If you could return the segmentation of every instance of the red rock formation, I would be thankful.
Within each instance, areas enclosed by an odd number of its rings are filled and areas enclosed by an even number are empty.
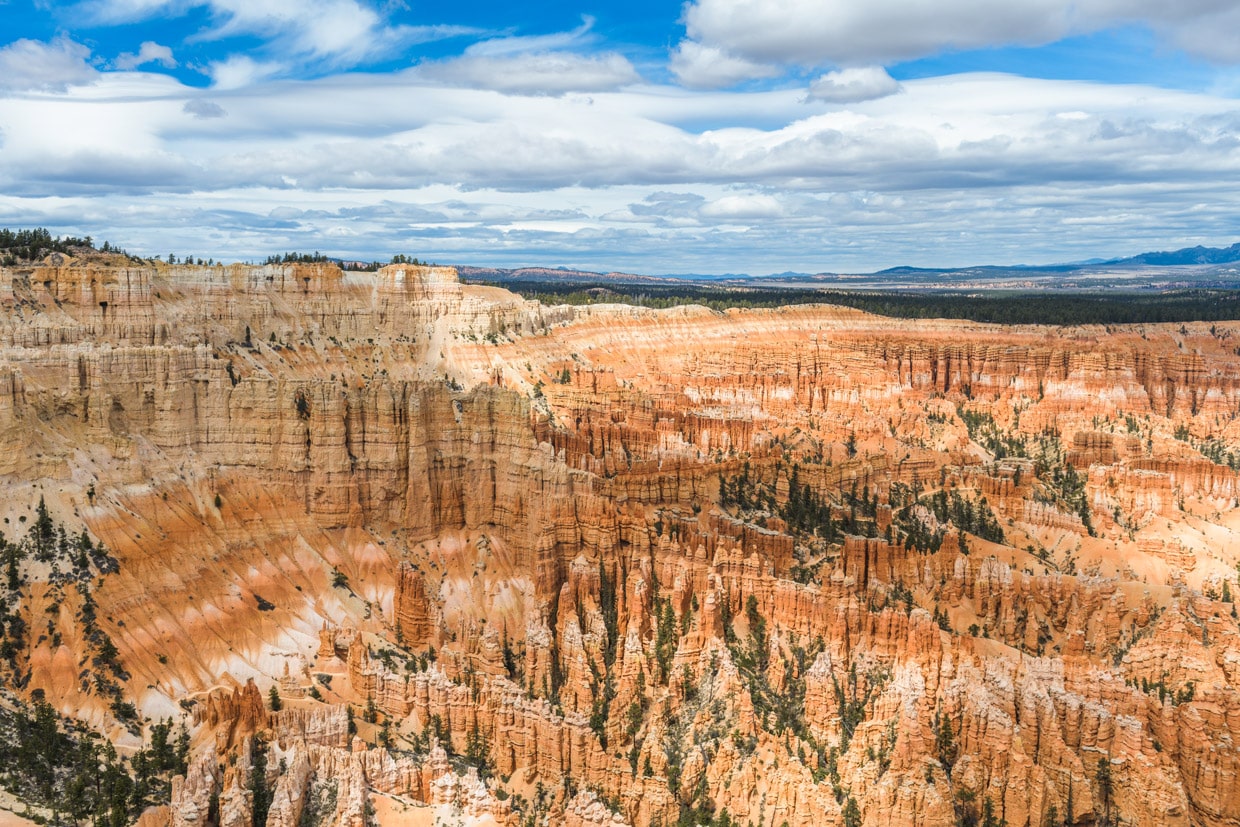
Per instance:
[[[755,823],[837,824],[853,799],[866,824],[943,824],[990,808],[1010,824],[1042,824],[1051,808],[1081,824],[1107,810],[1132,823],[1225,825],[1240,821],[1240,631],[1220,589],[1236,590],[1236,472],[1216,461],[1240,451],[1240,362],[1231,343],[1240,325],[1059,329],[888,320],[830,306],[715,313],[704,309],[544,308],[498,290],[458,285],[450,270],[395,265],[373,274],[343,273],[328,264],[252,267],[98,267],[0,268],[0,468],[11,526],[41,493],[61,520],[81,520],[120,562],[90,593],[129,677],[120,689],[153,719],[182,714],[178,701],[193,700],[194,757],[166,812],[174,826],[204,825],[216,795],[220,824],[251,823],[250,769],[264,749],[273,799],[268,824],[297,825],[310,806],[321,824],[364,825],[369,808],[387,801],[511,823],[668,824],[692,807]],[[34,566],[19,608],[34,633],[17,659],[33,690],[99,724],[114,721],[106,699],[73,681],[85,652],[80,597]],[[994,524],[968,526],[955,501],[979,514],[983,498]],[[263,703],[270,685],[286,700],[277,714]],[[1109,798],[1098,780],[1102,765],[1114,780]]]

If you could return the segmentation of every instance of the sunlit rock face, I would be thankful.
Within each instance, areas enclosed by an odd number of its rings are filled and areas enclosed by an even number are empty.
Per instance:
[[[8,683],[92,724],[126,751],[140,743],[82,669],[92,644],[80,618],[86,600],[118,650],[121,696],[151,721],[184,719],[193,737],[188,770],[144,824],[253,824],[257,775],[271,826],[433,823],[608,825],[670,823],[937,825],[964,819],[1041,823],[1235,824],[1240,818],[1240,639],[1233,607],[1240,550],[1236,454],[1240,454],[1240,324],[1068,329],[893,320],[828,306],[718,313],[701,308],[543,307],[498,289],[460,285],[451,269],[394,264],[375,273],[343,273],[331,265],[173,267],[65,262],[0,271],[0,513],[9,539],[24,534],[40,496],[57,521],[104,544],[117,563],[83,596],[32,560],[17,610],[31,631],[3,673]]]

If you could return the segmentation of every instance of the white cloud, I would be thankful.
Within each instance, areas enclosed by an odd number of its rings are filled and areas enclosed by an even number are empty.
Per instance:
[[[569,92],[595,92],[611,90],[640,81],[640,76],[627,58],[618,53],[583,54],[572,49],[586,46],[594,40],[591,31],[595,22],[592,17],[583,16],[581,25],[571,31],[529,36],[508,36],[486,39],[470,45],[460,57],[424,62],[416,67],[417,76],[433,82],[521,95],[562,95]]]
[[[673,50],[670,66],[672,73],[684,85],[693,88],[716,88],[732,86],[743,81],[776,76],[780,73],[779,69],[769,64],[759,63],[727,53],[719,47],[709,46],[690,40],[684,40]]]
[[[315,57],[342,56],[352,59],[379,27],[380,19],[374,11],[352,0],[320,0],[312,4],[290,3],[285,0],[214,0],[212,7],[228,17],[212,35],[218,37],[245,33],[284,32],[291,40],[295,51]]]
[[[142,43],[137,53],[122,53],[112,62],[113,68],[124,71],[131,70],[152,63],[157,63],[167,68],[173,68],[177,66],[171,48],[152,41],[147,41]]]
[[[900,92],[901,86],[883,68],[875,67],[850,68],[829,72],[812,82],[808,90],[807,99],[835,103],[857,103],[880,98]]]
[[[90,83],[97,77],[97,72],[88,62],[91,50],[65,36],[48,43],[26,39],[17,40],[0,49],[0,92],[64,92],[70,85]]]
[[[703,217],[730,220],[747,220],[775,218],[783,214],[784,210],[779,201],[772,195],[730,195],[722,197],[702,206],[699,212]]]
[[[267,43],[266,49],[283,62],[313,63],[337,68],[357,65],[386,56],[402,46],[476,33],[477,29],[455,26],[391,26],[376,10],[357,0],[89,0],[82,6],[86,19],[98,24],[122,24],[159,16],[179,16],[194,8],[206,7],[211,13],[214,25],[199,34],[198,39],[212,40],[242,35],[256,35]]]
[[[1170,26],[1172,42],[1186,51],[1219,63],[1232,64],[1240,63],[1240,42],[1235,35],[1240,29],[1240,7],[1228,2],[1224,8],[1206,11],[1181,22]]]
[[[568,32],[561,32],[544,35],[520,36],[509,36],[486,39],[470,45],[465,51],[465,55],[480,56],[493,56],[531,52],[545,52],[579,47],[587,44],[593,40],[591,32],[596,19],[587,15],[582,17],[582,25]]]
[[[237,89],[248,86],[260,80],[279,74],[284,68],[281,64],[273,62],[260,62],[243,55],[234,55],[222,61],[209,63],[208,72],[216,89],[225,90]]]
[[[975,74],[905,82],[903,92],[849,108],[807,110],[801,90],[688,94],[684,89],[637,84],[586,95],[518,97],[431,80],[418,67],[387,75],[349,74],[293,83],[249,80],[263,72],[235,64],[245,91],[192,89],[158,73],[108,73],[64,96],[32,95],[0,99],[0,221],[83,231],[129,246],[216,256],[261,256],[278,249],[322,249],[322,238],[333,238],[332,252],[362,256],[391,254],[393,238],[408,239],[405,251],[441,261],[591,264],[650,272],[774,270],[1086,258],[1176,246],[1180,239],[1218,244],[1240,234],[1240,117],[1234,99],[1156,89]]]
[[[942,0],[933,4],[920,0],[764,0],[692,0],[684,8],[688,42],[720,50],[738,59],[760,63],[851,66],[885,63],[953,50],[1012,44],[1039,45],[1071,35],[1127,24],[1146,24],[1182,49],[1227,63],[1240,60],[1240,40],[1232,36],[1240,23],[1240,12],[1233,0],[1189,0],[1172,4],[1159,0],[1008,0],[998,5],[990,0]]]
[[[1060,37],[1067,27],[1067,8],[1057,13],[1054,7],[1067,5],[1056,0],[1013,0],[998,7],[986,0],[947,0],[932,4],[910,0],[868,0],[864,4],[842,0],[697,0],[686,7],[685,20],[688,36],[693,40],[730,51],[749,60],[810,65],[872,63],[929,54],[944,48],[965,48],[1000,42],[1043,42]]]
[[[183,112],[201,120],[219,118],[225,117],[227,113],[220,105],[212,101],[205,99],[196,98],[185,102],[182,108]]]
[[[186,3],[174,3],[167,0],[88,0],[81,5],[79,10],[82,18],[90,21],[111,24],[132,22],[167,12],[178,14],[190,6]]]
[[[563,52],[526,55],[477,56],[468,54],[456,59],[424,63],[418,66],[418,75],[429,80],[455,85],[526,95],[558,95],[573,91],[588,92],[611,90],[639,81],[640,77],[630,62],[622,55],[611,53],[588,56]]]
[[[908,82],[904,94],[872,101],[863,109],[806,116],[797,92],[706,95],[687,104],[674,90],[638,86],[586,97],[498,97],[477,89],[435,87],[419,67],[395,76],[352,75],[293,84],[250,82],[273,69],[239,58],[215,69],[218,93],[208,102],[192,90],[152,79],[146,103],[138,85],[111,75],[91,90],[89,107],[66,102],[4,112],[3,123],[12,124],[11,144],[23,136],[27,147],[55,146],[56,136],[90,132],[92,145],[130,147],[144,140],[153,148],[179,153],[206,172],[205,187],[292,177],[304,188],[351,187],[369,189],[446,184],[531,191],[575,185],[750,184],[796,191],[945,188],[979,182],[992,186],[1073,180],[1190,180],[1209,174],[1222,181],[1240,166],[1233,101],[1156,89],[1031,80],[999,75],[977,75]],[[673,124],[683,109],[693,109],[692,119],[726,124],[738,116],[774,123],[766,127],[725,127],[699,133]],[[228,111],[226,130],[204,122],[192,141],[182,139],[187,115],[212,115]],[[227,93],[228,87],[250,84],[244,95]],[[534,62],[563,56],[525,56]],[[77,120],[83,129],[62,128]]]

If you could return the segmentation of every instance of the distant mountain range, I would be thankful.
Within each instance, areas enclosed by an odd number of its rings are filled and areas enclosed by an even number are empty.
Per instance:
[[[1162,266],[1214,265],[1240,262],[1240,242],[1229,247],[1217,248],[1198,246],[1171,251],[1149,252],[1135,256],[1102,262],[1103,265]]]
[[[991,278],[1000,274],[1015,276],[1021,274],[1050,276],[1076,274],[1089,275],[1101,270],[1120,268],[1136,270],[1149,267],[1174,267],[1213,266],[1240,263],[1240,242],[1227,247],[1215,248],[1199,246],[1171,251],[1146,252],[1126,258],[1100,259],[1049,265],[983,265],[959,268],[938,268],[899,266],[864,275],[876,280],[884,279],[921,281],[949,274],[959,278]],[[843,274],[786,272],[761,276],[741,274],[710,275],[696,274],[643,275],[621,272],[598,272],[565,268],[529,267],[513,268],[458,266],[461,277],[467,281],[506,283],[513,282],[611,282],[627,284],[694,281],[753,284],[758,281],[794,283],[828,283],[855,277]]]
[[[1045,265],[985,265],[957,268],[944,268],[901,266],[886,269],[870,275],[894,275],[1007,271],[1031,271],[1044,273],[1088,271],[1093,268],[1120,267],[1136,268],[1145,267],[1167,267],[1228,264],[1240,262],[1240,242],[1229,247],[1215,248],[1200,246],[1169,251],[1145,252],[1134,256],[1111,259],[1091,259],[1084,261]],[[782,274],[784,278],[795,274]]]

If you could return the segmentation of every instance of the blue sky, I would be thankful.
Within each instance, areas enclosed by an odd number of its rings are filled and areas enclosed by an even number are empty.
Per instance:
[[[926,266],[1063,261],[1240,240],[1240,5],[1231,0],[937,0],[693,0],[687,3],[428,3],[356,0],[93,0],[74,4],[0,0],[0,226],[34,226],[109,239],[135,252],[245,260],[293,249],[372,259],[401,253],[451,263],[563,266],[656,273],[867,271],[905,263]]]

